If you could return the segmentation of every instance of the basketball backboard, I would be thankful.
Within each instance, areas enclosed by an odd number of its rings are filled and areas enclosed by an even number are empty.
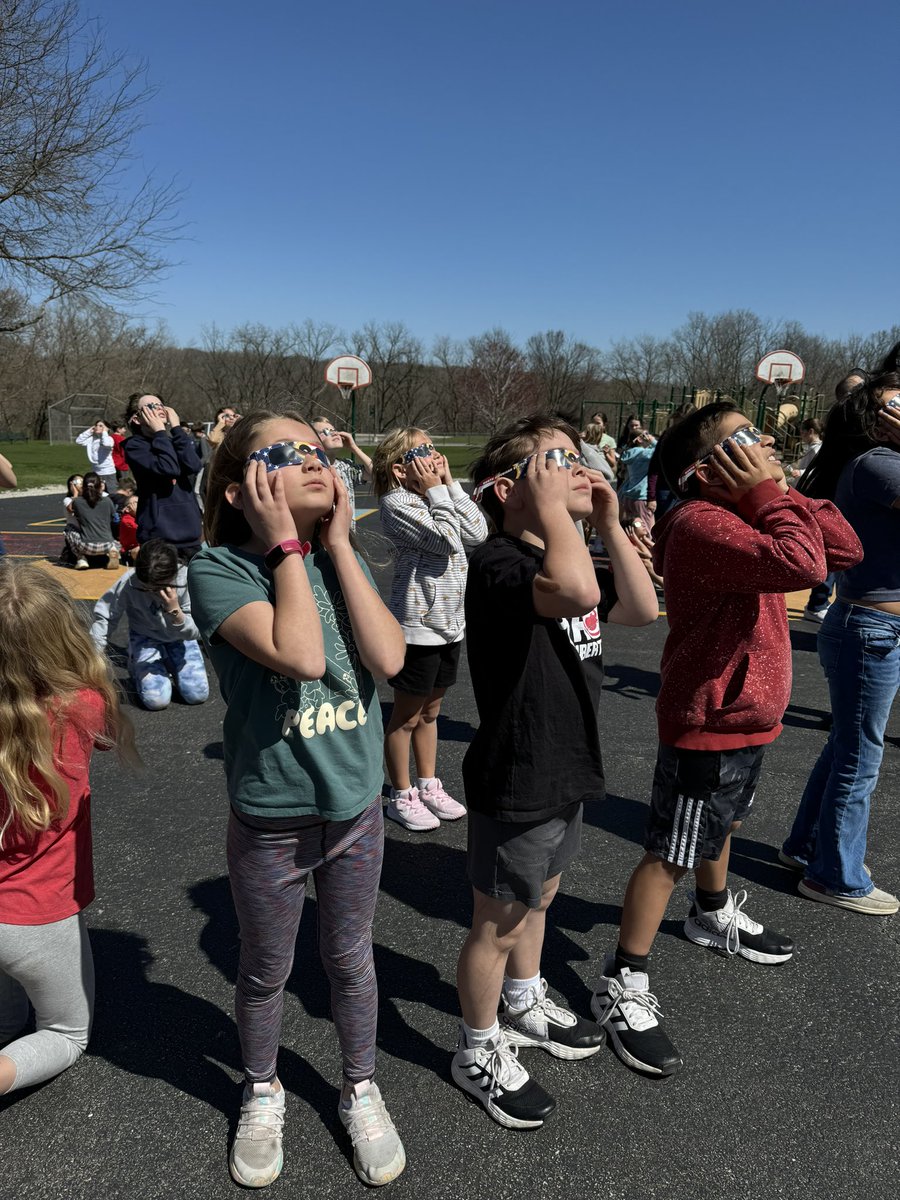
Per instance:
[[[757,364],[756,375],[759,380],[766,384],[772,384],[782,389],[791,383],[798,383],[802,381],[805,375],[805,366],[799,356],[788,350],[777,350],[767,353]]]
[[[372,373],[368,364],[359,357],[351,355],[342,355],[330,361],[327,365],[325,371],[325,380],[340,389],[345,399],[355,390],[369,385],[372,380]]]

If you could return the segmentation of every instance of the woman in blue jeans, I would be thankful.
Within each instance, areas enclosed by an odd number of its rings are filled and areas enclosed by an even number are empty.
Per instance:
[[[819,655],[829,686],[833,718],[832,731],[806,785],[792,829],[780,855],[781,861],[805,872],[798,891],[807,898],[862,913],[885,916],[900,909],[898,898],[874,886],[864,861],[870,804],[882,761],[885,729],[900,683],[900,405],[892,408],[891,401],[900,397],[900,373],[889,372],[862,382],[829,412],[821,450],[804,477],[800,490],[816,498],[833,498],[863,544],[864,560],[838,576],[837,598],[824,619],[818,638]]]

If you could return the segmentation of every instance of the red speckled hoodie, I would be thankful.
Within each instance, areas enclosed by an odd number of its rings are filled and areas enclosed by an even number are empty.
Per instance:
[[[669,631],[661,661],[661,689],[656,703],[660,742],[684,748],[718,750],[770,743],[779,735],[792,683],[791,650],[784,594],[820,583],[829,571],[841,571],[861,560],[862,548],[853,530],[831,502],[808,499],[791,488],[786,495],[774,481],[765,481],[741,496],[736,505],[700,499],[686,501],[669,512],[655,527],[654,567],[664,578]]]

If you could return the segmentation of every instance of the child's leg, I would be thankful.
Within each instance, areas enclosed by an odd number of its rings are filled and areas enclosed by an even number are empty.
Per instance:
[[[35,1010],[37,1031],[8,1044],[0,1055],[0,1093],[35,1085],[53,1077],[69,1067],[81,1056],[88,1042],[94,1003],[94,975],[92,954],[83,915],[77,914],[61,921],[41,926],[20,926],[0,925],[0,957],[6,973],[15,979],[28,996]]]
[[[630,957],[646,958],[649,954],[676,883],[686,873],[686,869],[660,859],[657,855],[647,852],[631,875],[625,893],[619,939],[619,952]]]
[[[411,732],[412,749],[418,778],[430,779],[436,776],[437,730],[437,720],[446,688],[436,688],[424,700],[417,720]]]
[[[284,987],[291,970],[309,870],[297,835],[262,833],[241,823],[232,813],[228,822],[227,859],[232,894],[240,928],[240,949],[235,1009],[245,1076],[249,1084],[270,1082],[275,1078],[282,1017]]]
[[[209,696],[209,682],[201,649],[195,639],[166,644],[165,651],[169,666],[173,673],[182,699],[188,704],[197,704],[206,701]]]
[[[162,644],[145,637],[129,634],[129,658],[131,673],[138,696],[144,707],[152,711],[157,711],[167,707],[171,700],[172,692],[172,684],[162,652]]]
[[[417,695],[395,690],[393,710],[385,734],[385,759],[389,780],[394,790],[401,791],[409,789],[411,785],[409,764],[410,746],[413,733],[417,726],[423,709],[428,699],[428,695]]]
[[[344,1078],[348,1086],[373,1078],[375,1065],[378,996],[372,949],[372,928],[382,865],[384,834],[382,806],[375,802],[353,821],[335,822],[326,827],[325,861],[315,872],[320,949],[323,966],[330,981],[332,1014],[342,1052]]]
[[[473,888],[473,913],[472,926],[460,953],[457,969],[457,983],[463,1020],[471,1030],[489,1030],[495,1023],[509,957],[525,933],[531,911],[524,903],[489,896]]]

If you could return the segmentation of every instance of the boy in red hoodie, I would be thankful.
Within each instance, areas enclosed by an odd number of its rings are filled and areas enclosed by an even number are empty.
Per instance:
[[[661,662],[657,714],[660,739],[644,854],[626,888],[618,948],[607,957],[591,1006],[619,1057],[629,1066],[656,1076],[671,1074],[681,1066],[681,1057],[662,1027],[658,1002],[649,989],[648,956],[676,882],[689,870],[695,871],[696,892],[684,929],[689,940],[727,955],[740,955],[756,963],[781,963],[792,957],[792,940],[761,925],[743,911],[746,891],[734,896],[726,886],[731,836],[752,807],[766,745],[778,737],[791,689],[791,651],[784,593],[804,589],[859,561],[863,552],[856,535],[832,503],[811,500],[788,487],[770,436],[760,434],[740,410],[724,402],[703,407],[670,431],[659,446],[660,466],[672,490],[682,501],[655,527],[654,567],[663,578],[669,631]]]

